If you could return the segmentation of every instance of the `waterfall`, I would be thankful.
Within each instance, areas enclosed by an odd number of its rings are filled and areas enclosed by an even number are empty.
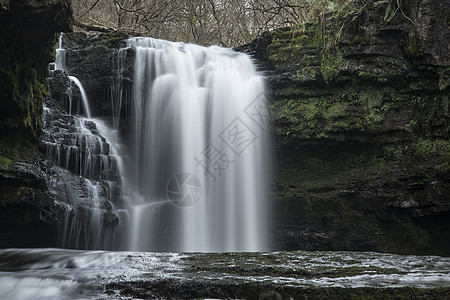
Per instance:
[[[125,48],[119,49],[111,64],[111,75],[109,91],[111,114],[103,121],[92,116],[87,95],[80,80],[72,74],[66,77],[80,89],[84,117],[72,116],[72,91],[70,83],[67,92],[70,100],[68,111],[73,127],[53,138],[52,126],[44,126],[47,157],[58,166],[77,176],[77,184],[69,183],[70,207],[64,226],[63,247],[78,248],[98,248],[144,251],[262,251],[268,249],[269,210],[267,206],[270,181],[270,137],[266,94],[264,81],[248,55],[224,48],[170,42],[148,38],[129,38]],[[59,57],[66,54],[60,38],[54,72],[66,72],[66,59]],[[47,122],[58,125],[62,123],[55,117]],[[127,63],[132,54],[135,68]],[[124,71],[128,81],[124,87]]]
[[[131,199],[132,217],[138,218],[132,221],[129,246],[136,250],[156,250],[168,234],[172,234],[175,242],[169,242],[168,250],[193,251],[259,251],[267,249],[267,226],[268,220],[266,203],[270,155],[267,128],[268,124],[264,81],[247,55],[218,47],[203,47],[189,44],[175,43],[147,38],[133,38],[128,41],[129,47],[136,47],[132,107],[132,138],[130,148],[132,155],[127,174],[131,185],[128,189],[136,191],[139,196]],[[155,210],[159,210],[159,223],[155,223]]]
[[[80,91],[83,108],[87,118],[91,118],[91,114],[89,106],[89,103],[86,92],[83,86],[80,81],[76,77],[72,76],[68,76],[68,77],[72,82],[76,84]]]
[[[41,138],[41,145],[46,158],[45,164],[48,170],[47,184],[50,188],[53,195],[59,202],[65,204],[66,216],[59,229],[59,238],[58,243],[60,247],[80,249],[112,249],[116,247],[117,225],[119,221],[117,213],[121,205],[121,195],[120,190],[121,172],[123,168],[121,147],[118,136],[118,132],[111,129],[103,120],[92,118],[88,96],[80,80],[74,76],[66,74],[65,58],[66,50],[62,48],[63,34],[60,34],[55,63],[50,65],[50,80],[60,80],[59,85],[63,91],[61,97],[45,103],[43,117],[43,132]],[[74,92],[77,87],[79,91],[82,109],[73,109],[73,103],[75,97]],[[57,92],[49,89],[51,95]]]
[[[55,61],[53,64],[53,68],[56,70],[63,70],[65,63],[65,48],[64,50],[62,46],[63,38],[63,33],[61,33],[58,40],[58,47],[56,48],[56,52]]]

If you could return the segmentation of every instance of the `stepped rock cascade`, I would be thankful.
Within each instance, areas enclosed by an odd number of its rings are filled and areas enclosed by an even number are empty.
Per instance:
[[[47,121],[45,139],[47,158],[60,168],[59,172],[72,174],[67,185],[71,193],[69,204],[71,210],[64,225],[62,247],[97,249],[118,249],[140,251],[268,251],[269,210],[267,206],[271,164],[269,124],[264,78],[257,72],[249,55],[218,47],[209,47],[144,38],[129,38],[125,48],[118,49],[110,67],[111,76],[108,96],[111,115],[101,120],[96,116],[96,107],[89,104],[89,89],[83,89],[86,77],[66,71],[64,65],[69,56],[60,38],[54,70],[54,78],[65,77],[67,90],[59,101],[62,110],[46,107]],[[67,123],[73,124],[66,131],[54,128]],[[132,80],[124,84],[124,77]],[[130,66],[130,56],[134,61]]]
[[[56,62],[50,65],[50,80],[60,80],[64,89],[61,99],[50,99],[44,104],[43,123],[43,132],[41,138],[41,145],[46,158],[45,164],[49,168],[47,182],[54,197],[59,200],[66,210],[66,218],[60,227],[58,245],[65,248],[86,249],[111,249],[115,247],[117,231],[118,217],[114,211],[116,206],[120,206],[120,172],[122,161],[118,139],[117,132],[111,129],[102,120],[91,118],[89,102],[85,89],[79,79],[74,76],[67,76],[64,65],[65,57],[65,51],[62,47],[63,34],[61,34],[56,54]],[[55,92],[50,87],[50,95]]]

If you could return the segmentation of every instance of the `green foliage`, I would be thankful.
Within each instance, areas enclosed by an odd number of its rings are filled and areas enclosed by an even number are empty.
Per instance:
[[[285,27],[274,30],[271,34],[272,36],[272,41],[267,49],[272,60],[282,63],[293,61],[295,61],[300,58],[301,51],[306,47],[310,47],[316,45],[315,39],[316,35],[315,31],[317,30],[316,24],[310,23],[307,23],[290,27]]]
[[[438,172],[449,172],[450,168],[450,141],[444,139],[418,138],[417,140],[409,143],[396,145],[386,145],[383,147],[386,159],[404,163],[411,162],[418,162],[429,165],[429,167]]]
[[[338,76],[344,61],[343,54],[341,50],[339,49],[335,49],[331,50],[331,48],[329,51],[325,52],[322,58],[321,71],[324,80],[327,82],[338,79]]]
[[[353,39],[352,42],[353,44],[357,44],[362,45],[369,44],[370,42],[370,38],[364,37],[362,35],[358,34],[356,34]]]
[[[394,17],[397,11],[397,9],[398,8],[394,7],[390,2],[386,9],[383,20],[384,20],[385,23],[390,22]]]
[[[412,154],[416,155],[423,158],[428,157],[446,155],[450,156],[450,140],[434,139],[425,139],[421,138],[413,144],[411,150]]]
[[[3,167],[10,161],[29,160],[36,160],[37,140],[40,133],[44,99],[47,95],[45,84],[45,76],[55,40],[47,38],[34,37],[17,36],[13,30],[1,29],[0,47],[3,51],[0,57],[0,98],[3,107],[0,111],[0,154]],[[34,48],[28,43],[31,38],[40,43],[39,49]]]
[[[419,53],[421,47],[421,43],[419,38],[418,38],[416,29],[412,29],[414,30],[411,30],[408,36],[408,41],[407,54],[413,57],[417,56]]]
[[[8,158],[1,155],[0,156],[0,170],[7,170],[9,166],[12,162],[12,160]]]
[[[0,10],[9,10],[10,0],[0,0]]]

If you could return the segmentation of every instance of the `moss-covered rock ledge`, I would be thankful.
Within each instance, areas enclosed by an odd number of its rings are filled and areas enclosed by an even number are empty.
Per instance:
[[[46,0],[42,1],[26,0],[15,0],[13,1],[3,1],[0,7],[0,125],[0,247],[27,246],[44,246],[55,245],[56,232],[53,226],[59,213],[57,208],[47,194],[47,190],[39,164],[37,146],[41,128],[43,104],[46,95],[45,80],[48,63],[54,60],[53,54],[56,32],[71,30],[72,12],[70,2],[63,0]]]
[[[378,1],[354,1],[339,11],[323,14],[317,22],[283,28],[267,33],[252,43],[240,49],[252,53],[266,73],[273,92],[273,103],[271,107],[277,137],[279,165],[275,196],[276,232],[275,249],[330,249],[387,251],[398,253],[414,253],[450,255],[450,115],[449,98],[450,92],[449,1],[415,0],[403,1],[400,8],[397,1],[382,0]]]

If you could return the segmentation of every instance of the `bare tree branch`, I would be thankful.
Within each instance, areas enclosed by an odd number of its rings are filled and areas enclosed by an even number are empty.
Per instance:
[[[207,45],[216,44],[229,47],[249,42],[263,32],[279,27],[292,25],[306,21],[312,17],[318,18],[317,10],[311,10],[312,7],[320,5],[318,1],[309,0],[170,0],[73,0],[75,16],[79,24],[86,24],[78,27],[88,30],[87,24],[108,29],[126,31],[141,35],[148,35],[158,38],[188,42],[193,42]],[[85,7],[90,7],[86,12]]]

